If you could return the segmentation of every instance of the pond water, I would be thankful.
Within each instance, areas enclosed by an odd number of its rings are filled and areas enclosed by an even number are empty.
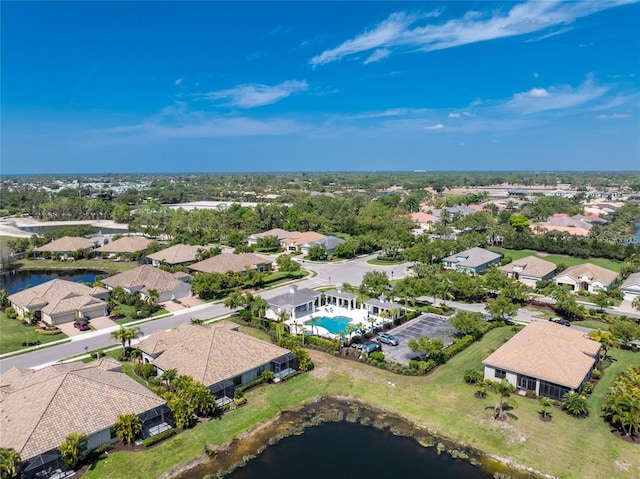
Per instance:
[[[424,448],[413,438],[395,436],[389,431],[382,431],[375,428],[346,422],[324,424],[306,429],[302,435],[285,438],[277,445],[268,447],[263,453],[226,477],[233,479],[275,479],[301,477],[308,479],[351,479],[355,477],[383,478],[388,477],[430,477],[442,479],[488,479],[492,477],[490,473],[465,460],[455,459],[445,452],[439,454],[435,447]]]
[[[70,271],[27,271],[7,272],[0,274],[0,289],[6,290],[9,294],[13,294],[23,289],[35,286],[57,278],[63,279],[69,281],[94,283],[97,275],[104,275],[102,271],[82,270],[74,270]]]

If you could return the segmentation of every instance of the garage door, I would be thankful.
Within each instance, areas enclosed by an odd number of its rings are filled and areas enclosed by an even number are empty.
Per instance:
[[[83,317],[86,317],[90,319],[98,317],[105,316],[106,314],[105,308],[104,306],[100,306],[98,307],[81,311]]]
[[[52,317],[53,320],[55,324],[61,324],[71,322],[77,319],[77,314],[75,311],[71,311],[71,312],[59,314]]]

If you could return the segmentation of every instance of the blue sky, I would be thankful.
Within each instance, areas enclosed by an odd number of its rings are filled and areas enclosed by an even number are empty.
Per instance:
[[[416,170],[640,170],[640,4],[634,1],[545,2],[506,2],[1,2],[2,84],[1,172],[5,174],[29,173]]]

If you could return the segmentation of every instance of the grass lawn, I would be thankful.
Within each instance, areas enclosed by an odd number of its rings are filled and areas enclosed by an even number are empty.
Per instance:
[[[640,477],[640,456],[638,446],[621,441],[611,435],[599,412],[606,389],[617,373],[628,365],[640,365],[640,354],[617,350],[612,352],[615,360],[598,385],[589,401],[591,416],[583,420],[575,419],[558,410],[553,410],[551,423],[538,420],[538,401],[516,396],[519,407],[513,411],[517,418],[505,422],[493,421],[491,410],[498,398],[491,394],[484,400],[475,399],[474,388],[463,383],[462,376],[466,369],[482,369],[481,360],[515,333],[509,326],[490,331],[484,339],[464,351],[426,377],[400,376],[359,363],[347,361],[322,353],[311,351],[317,369],[286,382],[256,389],[247,393],[249,401],[245,407],[225,414],[220,422],[215,420],[200,425],[141,453],[121,452],[110,454],[107,460],[101,460],[85,474],[85,478],[129,478],[132,470],[138,471],[141,478],[152,478],[203,453],[205,444],[220,444],[277,415],[279,411],[294,408],[320,395],[352,397],[368,403],[380,409],[399,414],[416,423],[426,426],[444,436],[464,444],[554,475],[561,478],[617,478]]]
[[[556,264],[563,263],[569,267],[583,264],[589,262],[602,267],[619,273],[624,264],[616,261],[602,258],[594,258],[586,259],[562,255],[556,255],[530,250],[513,250],[495,247],[490,247],[489,250],[500,253],[506,256],[511,257],[514,261],[531,255],[536,256]]]
[[[395,261],[383,261],[379,260],[376,258],[369,260],[365,262],[370,265],[381,266],[393,266],[402,264],[407,262],[406,260],[402,259]]]
[[[54,335],[40,335],[35,333],[35,327],[31,326],[24,326],[16,319],[9,319],[4,312],[0,312],[0,354],[3,354],[23,349],[22,342],[27,341],[33,342],[38,340],[43,344],[68,338],[64,333]]]
[[[543,308],[539,308],[534,306],[525,306],[523,309],[530,311],[537,317],[543,319],[548,319],[552,318],[557,317],[557,314],[555,314],[547,309]]]
[[[574,321],[573,320],[572,325],[585,327],[594,329],[598,329],[598,328],[604,331],[608,330],[610,325],[606,323],[594,320],[587,320],[585,321]]]

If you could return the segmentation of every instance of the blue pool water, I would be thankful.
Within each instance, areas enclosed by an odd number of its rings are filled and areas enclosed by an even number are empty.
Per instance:
[[[314,325],[322,327],[328,330],[330,333],[338,335],[341,331],[346,333],[346,326],[351,323],[351,318],[343,316],[338,316],[331,318],[322,316],[306,322],[305,324],[310,325]]]

